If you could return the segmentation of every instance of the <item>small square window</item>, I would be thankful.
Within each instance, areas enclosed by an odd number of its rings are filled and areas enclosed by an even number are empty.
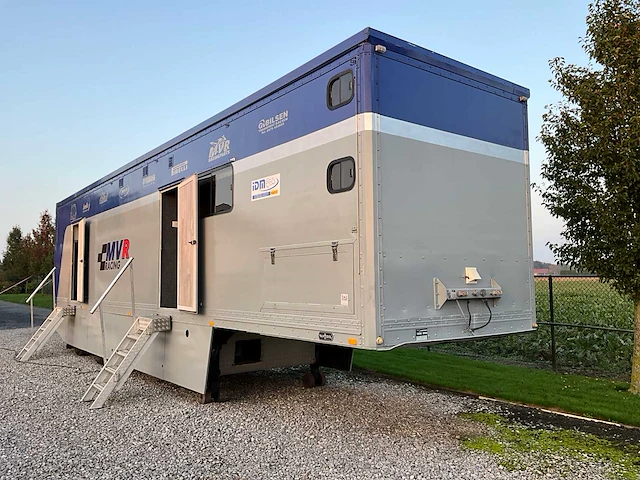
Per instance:
[[[347,157],[330,162],[327,173],[327,188],[330,193],[338,193],[351,190],[355,184],[355,160],[351,157]]]
[[[330,110],[336,109],[349,103],[353,99],[354,93],[354,79],[352,71],[348,70],[335,76],[329,81],[327,91],[327,104]]]

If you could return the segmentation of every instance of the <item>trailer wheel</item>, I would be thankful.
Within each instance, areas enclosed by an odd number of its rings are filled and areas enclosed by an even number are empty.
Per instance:
[[[320,382],[316,381],[316,386],[325,386],[326,384],[326,377],[324,373],[323,372],[319,372],[319,378]]]
[[[311,388],[315,386],[316,384],[315,378],[313,374],[310,372],[308,372],[304,374],[303,379],[302,378],[304,388]]]

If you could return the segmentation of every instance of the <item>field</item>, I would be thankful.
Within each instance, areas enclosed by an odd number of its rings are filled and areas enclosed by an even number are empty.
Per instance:
[[[553,277],[554,322],[628,329],[633,329],[633,303],[615,292],[612,288],[592,277]],[[569,327],[556,327],[555,331],[557,364],[559,368],[581,372],[625,376],[630,372],[630,362],[633,344],[633,334]],[[541,324],[536,332],[482,341],[446,344],[433,347],[438,351],[491,359],[497,359],[541,365],[551,365],[551,327]],[[537,277],[535,282],[537,322],[551,322],[548,277]]]

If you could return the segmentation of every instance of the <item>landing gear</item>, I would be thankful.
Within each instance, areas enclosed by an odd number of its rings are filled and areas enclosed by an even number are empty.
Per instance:
[[[210,352],[206,391],[201,396],[200,403],[204,404],[220,401],[220,354],[222,348],[232,336],[234,332],[224,330],[212,329],[211,347]]]
[[[315,363],[310,366],[311,371],[306,373],[303,377],[303,386],[306,388],[311,388],[315,386],[326,386],[326,378],[324,373],[320,371],[318,363]]]

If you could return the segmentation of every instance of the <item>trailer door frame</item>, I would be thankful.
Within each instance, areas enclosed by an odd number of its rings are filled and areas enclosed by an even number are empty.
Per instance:
[[[198,309],[198,264],[199,260],[198,253],[198,175],[194,174],[181,182],[178,186],[178,257],[177,264],[178,268],[177,287],[178,294],[177,299],[177,305],[179,310],[197,313]]]

